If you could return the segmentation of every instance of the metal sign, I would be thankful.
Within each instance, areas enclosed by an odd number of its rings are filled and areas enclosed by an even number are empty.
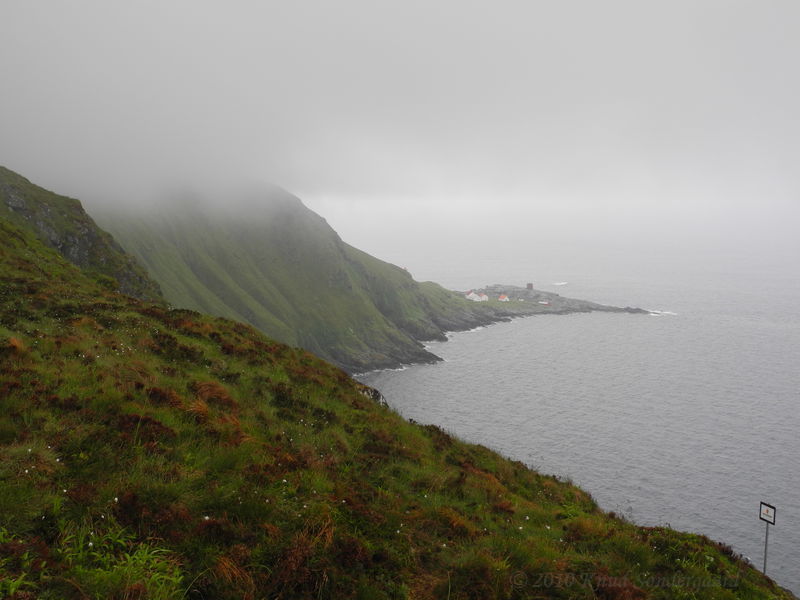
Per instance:
[[[772,525],[775,525],[776,509],[775,507],[771,505],[761,501],[760,506],[760,519]]]

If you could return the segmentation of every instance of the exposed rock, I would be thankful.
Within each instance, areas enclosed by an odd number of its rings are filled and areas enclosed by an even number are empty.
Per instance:
[[[87,272],[113,278],[117,283],[120,292],[143,300],[162,301],[160,287],[146,273],[134,258],[123,250],[111,235],[99,228],[77,200],[57,195],[33,184],[22,176],[0,166],[0,216],[5,216],[17,224],[32,230],[43,243],[56,250],[69,261]]]

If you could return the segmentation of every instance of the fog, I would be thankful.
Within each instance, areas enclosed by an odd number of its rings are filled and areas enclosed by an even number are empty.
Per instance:
[[[800,6],[795,0],[642,2],[634,0],[548,2],[422,1],[255,2],[74,0],[70,2],[5,0],[0,5],[0,163],[55,191],[81,198],[87,206],[152,206],[177,189],[231,190],[271,181],[291,191],[324,217],[352,244],[423,274],[434,257],[440,264],[551,247],[589,256],[600,246],[618,251],[729,256],[759,254],[796,265],[800,216],[800,81],[798,77]],[[225,210],[235,207],[223,191],[215,195]]]

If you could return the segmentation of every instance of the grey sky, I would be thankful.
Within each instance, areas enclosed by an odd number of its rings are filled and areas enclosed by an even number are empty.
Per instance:
[[[346,239],[375,253],[399,251],[403,241],[446,232],[460,240],[479,235],[496,241],[506,232],[530,231],[545,237],[646,240],[656,234],[726,240],[744,237],[793,249],[800,204],[800,81],[800,4],[794,0],[538,1],[222,1],[2,0],[0,4],[0,162],[47,187],[96,202],[136,202],[183,182],[273,181],[296,193],[331,222]]]

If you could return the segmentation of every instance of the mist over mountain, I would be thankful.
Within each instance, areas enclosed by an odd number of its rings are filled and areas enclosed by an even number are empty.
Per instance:
[[[700,286],[717,301],[727,328],[708,317],[669,350],[707,363],[680,376],[701,384],[673,420],[644,410],[658,436],[643,435],[645,451],[675,467],[674,489],[707,468],[731,469],[748,493],[769,493],[760,475],[792,461],[796,448],[774,444],[779,460],[771,465],[757,443],[750,452],[725,421],[734,417],[764,439],[796,440],[795,380],[779,381],[781,413],[761,383],[770,376],[745,356],[763,346],[794,358],[800,235],[800,78],[800,3],[795,0],[572,0],[402,0],[213,1],[3,0],[0,4],[0,176],[0,596],[12,599],[279,598],[586,598],[793,598],[730,547],[665,525],[669,514],[647,528],[600,509],[587,492],[431,427],[406,421],[352,373],[438,360],[422,342],[459,330],[525,314],[621,309],[556,296],[562,290],[600,290],[602,302],[623,303],[637,283],[652,286],[644,297],[672,320],[671,297],[702,319]],[[522,421],[491,382],[508,366],[507,351],[546,370],[555,359],[538,329],[514,348],[501,339],[489,374],[478,344],[469,346],[467,376],[480,379],[516,428]],[[631,331],[601,337],[600,357],[619,340],[654,391],[631,399],[642,408],[671,408],[668,393],[683,389],[640,357],[666,349],[663,337],[637,347],[629,342]],[[626,476],[639,492],[657,497],[654,472],[630,470],[632,424],[622,415],[600,447],[617,461],[608,480]],[[535,409],[528,419],[577,444],[600,435],[593,425],[580,435],[557,403],[543,404],[523,383],[506,393]],[[590,425],[606,393],[624,394],[615,364],[609,370],[573,368],[604,393],[567,389],[573,372],[553,380],[565,403],[590,398]],[[551,292],[520,287],[519,302],[470,302],[451,290],[481,286],[498,294],[530,282]],[[655,440],[686,433],[688,421],[713,425],[692,431],[685,465]],[[724,377],[716,347],[736,348],[745,358],[733,368],[749,377],[741,386]],[[711,468],[718,456],[736,456],[711,442],[726,442],[755,457],[750,472],[740,463]],[[736,412],[725,393],[736,384],[757,413]],[[721,401],[709,422],[694,418],[693,410],[712,410],[703,386],[715,387]],[[456,395],[455,409],[482,426],[481,417]],[[490,410],[475,386],[468,386],[473,406]],[[420,395],[422,407],[440,400],[430,387]],[[699,495],[678,506],[705,511]],[[569,345],[583,345],[582,329],[563,339]],[[787,477],[779,493],[797,498]]]
[[[800,133],[796,112],[800,88],[792,73],[799,50],[800,8],[795,1],[679,1],[656,5],[630,0],[566,3],[505,1],[495,5],[462,1],[381,3],[358,0],[300,6],[276,2],[249,3],[233,8],[205,0],[117,4],[94,0],[65,4],[6,0],[0,27],[0,69],[4,74],[4,109],[0,115],[1,162],[48,188],[83,200],[91,211],[100,204],[157,203],[166,190],[193,185],[227,187],[238,181],[275,182],[299,196],[353,245],[422,274],[428,257],[477,257],[472,247],[506,245],[519,254],[526,248],[526,236],[579,248],[590,259],[593,246],[623,245],[628,251],[697,249],[700,258],[741,248],[788,262],[800,252],[792,224],[798,221]],[[410,227],[419,232],[407,258],[401,253]]]
[[[166,299],[173,305],[247,322],[277,340],[306,349],[352,372],[438,360],[421,345],[424,340],[445,339],[445,331],[466,329],[518,314],[545,312],[546,308],[535,304],[516,304],[507,308],[492,304],[475,304],[433,282],[417,283],[407,270],[374,257],[345,243],[323,218],[304,206],[300,199],[274,186],[244,193],[219,190],[220,196],[181,194],[177,200],[147,210],[137,207],[98,212],[100,221],[143,264],[162,287]],[[570,310],[605,308],[585,303]]]
[[[108,284],[124,293],[144,300],[155,301],[163,300],[158,286],[131,255],[127,254],[109,234],[98,227],[92,218],[86,213],[78,200],[61,196],[35,185],[20,175],[0,165],[0,216],[34,232],[43,243],[56,250],[69,261],[93,275],[106,278]]]

